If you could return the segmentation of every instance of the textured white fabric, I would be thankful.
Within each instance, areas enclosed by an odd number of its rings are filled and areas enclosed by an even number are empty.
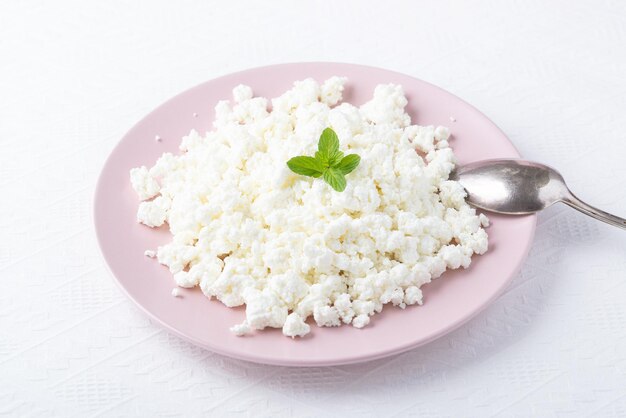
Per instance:
[[[541,214],[533,249],[519,276],[499,300],[464,327],[428,345],[405,354],[367,364],[306,370],[264,366],[231,360],[191,346],[150,323],[115,287],[98,253],[91,224],[91,204],[95,181],[106,155],[132,124],[161,102],[184,89],[222,74],[255,66],[294,61],[343,61],[379,66],[414,75],[453,92],[481,109],[510,136],[525,157],[558,166],[574,191],[591,203],[626,217],[626,53],[626,3],[584,1],[464,2],[360,1],[280,2],[4,2],[0,4],[0,301],[0,416],[258,416],[277,417],[340,416],[481,416],[626,416],[626,232],[604,225],[560,205]]]

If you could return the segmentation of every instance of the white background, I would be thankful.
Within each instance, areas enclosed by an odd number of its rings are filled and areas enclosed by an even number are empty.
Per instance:
[[[626,233],[560,206],[542,212],[530,258],[503,297],[467,325],[440,340],[405,354],[367,364],[306,370],[263,366],[232,360],[193,347],[153,325],[116,289],[99,256],[92,226],[91,205],[95,181],[106,156],[127,129],[157,105],[182,90],[222,74],[266,64],[303,61],[340,61],[378,66],[410,74],[443,87],[477,106],[507,133],[525,157],[557,166],[582,199],[626,217],[626,2],[563,1],[419,2],[386,1],[142,2],[1,2],[0,12],[0,416],[265,416],[270,417],[345,416],[479,416],[626,416]]]

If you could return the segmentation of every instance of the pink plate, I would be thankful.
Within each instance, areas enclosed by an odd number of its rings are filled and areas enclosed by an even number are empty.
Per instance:
[[[312,333],[302,339],[285,338],[278,329],[267,330],[248,337],[235,337],[228,328],[243,321],[243,308],[229,309],[216,300],[209,301],[198,289],[181,289],[182,297],[171,297],[171,291],[175,284],[168,270],[153,259],[144,256],[144,250],[154,248],[169,241],[167,228],[154,230],[138,224],[135,219],[138,200],[129,183],[129,169],[142,165],[151,166],[164,151],[177,152],[181,138],[193,128],[202,133],[210,129],[216,101],[231,98],[231,88],[241,83],[251,86],[257,96],[274,97],[289,89],[294,81],[310,77],[321,81],[333,75],[348,76],[348,85],[344,99],[357,105],[369,99],[378,83],[395,83],[403,85],[409,101],[408,110],[414,122],[423,125],[442,125],[450,127],[453,137],[451,143],[461,164],[483,159],[521,156],[502,132],[478,110],[446,91],[409,76],[381,69],[349,64],[323,63],[295,63],[257,68],[229,75],[204,83],[178,95],[153,111],[130,130],[114,149],[105,164],[97,185],[94,204],[96,234],[104,257],[118,284],[141,309],[172,332],[202,347],[224,355],[261,363],[295,366],[318,366],[361,362],[399,353],[429,342],[449,332],[469,320],[498,296],[511,280],[527,255],[535,230],[536,216],[508,217],[491,215],[492,225],[489,229],[490,249],[486,255],[474,257],[472,265],[468,270],[448,272],[424,288],[425,304],[403,310],[389,306],[364,329],[343,326],[339,328],[312,328]],[[156,135],[163,139],[155,142]]]

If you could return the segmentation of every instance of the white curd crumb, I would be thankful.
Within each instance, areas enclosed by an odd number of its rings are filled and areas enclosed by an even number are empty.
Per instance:
[[[179,288],[173,288],[171,292],[171,295],[174,297],[179,297],[181,296],[181,292]]]
[[[244,85],[239,84],[241,85],[239,85],[233,89],[233,98],[236,103],[241,103],[248,100],[252,99],[253,95],[253,91],[252,91],[251,87]]]
[[[330,78],[323,83],[320,88],[320,98],[322,102],[329,106],[334,106],[341,100],[344,89],[344,85],[348,79],[344,77],[339,77],[335,76]]]
[[[450,116],[449,119],[451,122],[456,122],[456,118],[452,116]]]
[[[146,250],[144,253],[145,256],[151,258],[157,257],[156,256],[156,252],[152,250]]]
[[[238,336],[243,336],[248,334],[251,333],[251,329],[247,322],[245,320],[243,323],[232,326],[229,330]]]
[[[310,332],[310,326],[304,322],[303,318],[299,314],[294,312],[288,315],[282,328],[283,335],[293,338],[297,336],[302,337]]]
[[[156,140],[154,141],[161,142],[162,140],[162,138],[158,135],[156,135],[154,139]]]
[[[404,299],[404,303],[407,305],[413,305],[415,304],[422,305],[423,301],[423,296],[422,292],[420,288],[416,286],[410,286],[405,290]]]
[[[339,314],[336,308],[329,306],[317,306],[314,308],[313,315],[315,320],[318,326],[332,327],[341,325]]]
[[[137,221],[149,227],[157,227],[163,225],[166,219],[168,210],[171,203],[171,199],[161,196],[159,196],[151,201],[145,201],[140,203],[137,214]]]
[[[438,141],[446,141],[448,140],[450,136],[450,132],[448,128],[441,126],[436,127],[434,132],[435,140]]]
[[[193,117],[198,117],[198,113],[196,112],[194,112],[193,115]]]
[[[341,318],[342,322],[349,324],[352,320],[354,316],[354,312],[352,308],[352,303],[350,295],[346,293],[343,293],[336,298],[334,304],[335,309],[336,309],[338,314]]]
[[[141,200],[146,200],[151,198],[158,194],[160,190],[160,186],[156,179],[151,175],[149,171],[144,165],[140,167],[131,169],[130,174],[131,185]]]
[[[354,327],[358,328],[362,328],[369,324],[370,320],[369,316],[365,314],[360,314],[353,319],[352,324]]]

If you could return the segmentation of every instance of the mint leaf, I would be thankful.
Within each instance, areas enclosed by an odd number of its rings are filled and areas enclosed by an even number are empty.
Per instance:
[[[339,147],[339,141],[337,136],[335,132],[330,128],[326,128],[322,133],[319,140],[318,147],[320,153],[325,156],[328,160],[338,151]]]
[[[315,159],[318,160],[325,170],[325,168],[328,168],[329,164],[328,158],[323,154],[319,151],[318,150],[315,154]]]
[[[329,168],[323,172],[323,176],[324,180],[336,191],[341,192],[345,190],[346,186],[346,180],[344,174],[340,170],[333,168]]]
[[[287,164],[290,170],[298,174],[317,178],[323,174],[325,168],[322,163],[315,158],[308,156],[298,156],[290,159]]]
[[[333,166],[342,172],[343,175],[348,174],[354,170],[358,166],[360,162],[360,156],[356,154],[349,154],[341,159],[341,161],[337,164]]]
[[[334,167],[337,166],[344,156],[344,153],[340,151],[336,151],[331,157],[329,160],[329,165],[330,167]]]
[[[298,174],[317,178],[323,176],[323,179],[335,190],[341,192],[345,190],[346,186],[346,182],[345,175],[353,171],[360,164],[360,157],[355,154],[351,154],[345,157],[343,152],[339,150],[339,141],[335,132],[330,128],[325,128],[321,135],[318,144],[318,150],[315,154],[315,157],[307,156],[298,156],[290,159],[287,164],[290,170]]]

